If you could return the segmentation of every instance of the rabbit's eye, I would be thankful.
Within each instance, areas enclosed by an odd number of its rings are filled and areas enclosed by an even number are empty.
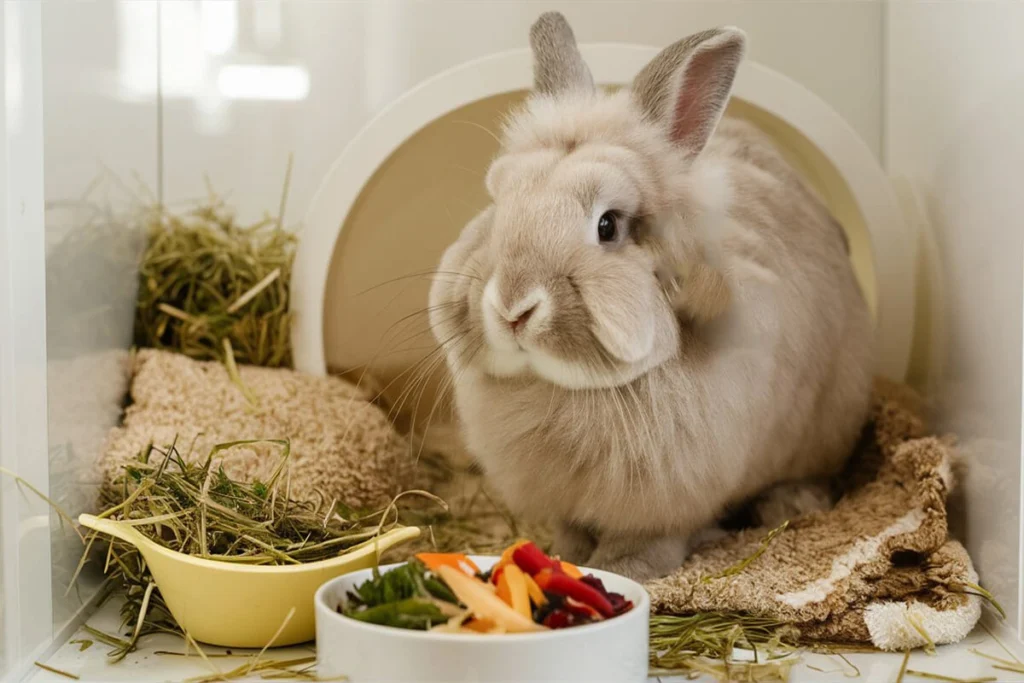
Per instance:
[[[600,242],[612,242],[617,239],[619,230],[619,218],[615,212],[611,211],[607,211],[600,216],[598,223],[598,236]]]

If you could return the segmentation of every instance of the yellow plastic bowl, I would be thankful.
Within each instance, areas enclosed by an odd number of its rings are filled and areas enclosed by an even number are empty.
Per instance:
[[[284,646],[313,640],[315,636],[314,594],[323,583],[346,573],[374,567],[379,555],[389,548],[417,537],[421,531],[415,527],[398,527],[359,545],[335,558],[298,565],[270,566],[243,565],[194,557],[168,549],[150,540],[132,526],[116,521],[83,514],[78,519],[83,526],[116,537],[137,547],[144,558],[168,608],[180,626],[196,640],[216,646],[238,648],[261,648],[267,645],[294,607],[295,613],[274,641],[273,646]]]

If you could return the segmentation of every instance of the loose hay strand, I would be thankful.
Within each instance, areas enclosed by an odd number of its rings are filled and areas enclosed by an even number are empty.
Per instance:
[[[24,486],[50,506],[49,507],[57,513],[62,527],[66,521],[84,543],[84,537],[68,514],[49,497],[39,489],[23,478],[5,467],[0,466],[0,474],[12,478],[19,486]]]
[[[75,644],[79,645],[79,652],[83,652],[89,649],[94,645],[94,641],[87,639],[78,639],[69,641],[70,644]]]
[[[925,642],[923,649],[928,655],[936,655],[936,644],[916,614],[908,614],[906,619],[912,627],[922,638]]]
[[[139,616],[134,630],[131,637],[125,646],[118,655],[112,658],[114,662],[119,661],[125,657],[130,652],[134,650],[145,622],[150,602],[156,586],[155,582],[150,581],[145,590],[139,609]]]
[[[836,653],[836,657],[837,655],[847,665],[853,670],[853,675],[851,676],[844,673],[844,676],[848,678],[857,678],[861,676],[861,672],[859,668],[850,661],[846,656],[841,653]]]
[[[316,657],[311,656],[286,660],[265,659],[258,662],[250,669],[244,664],[232,670],[223,673],[215,669],[217,673],[206,676],[200,676],[188,679],[187,683],[212,683],[216,681],[227,681],[243,679],[254,673],[260,673],[262,679],[283,680],[296,680],[322,682],[333,681],[345,681],[348,677],[342,676],[335,678],[322,678],[312,673],[311,668],[316,661]],[[291,667],[304,667],[298,670]]]
[[[998,681],[998,677],[960,678],[933,673],[907,669],[906,675],[933,680],[944,681],[951,683],[991,683]]]
[[[1010,650],[994,632],[981,620],[980,625],[999,647],[1014,661],[1016,666],[1024,667],[1024,663],[1018,658],[1014,652]],[[988,656],[973,648],[969,651],[978,655],[984,656]]]
[[[272,272],[240,297],[228,307],[227,313],[232,314],[236,312],[244,306],[278,278],[281,276],[281,268],[275,268]]]
[[[974,592],[964,591],[967,595],[976,594],[990,604],[998,613],[1002,620],[1006,619],[1007,615],[1004,609],[992,593],[982,587],[978,584],[969,582],[962,582],[964,587],[969,589]]]
[[[1017,666],[993,665],[993,668],[1012,672],[1022,674],[1024,674],[1024,667]]]
[[[80,676],[48,665],[35,660],[34,665],[41,669],[62,677],[74,680],[81,680]]]
[[[780,525],[769,532],[761,541],[758,547],[753,553],[734,564],[717,573],[706,576],[701,579],[702,583],[706,583],[711,581],[736,575],[742,572],[761,556],[764,554],[774,539],[788,528],[790,522],[787,520]]]
[[[213,676],[194,677],[189,681],[207,681],[228,680],[225,676],[211,660],[207,656],[198,643],[186,630],[183,635],[187,645],[191,645],[196,649],[197,653],[207,666],[214,672]]]
[[[1024,673],[1024,665],[1018,662],[1004,659],[982,652],[972,647],[969,651],[976,655],[996,662],[1004,668],[1008,670]]]
[[[254,658],[246,672],[247,675],[252,672],[254,668],[265,653],[267,649],[271,647],[275,643],[294,616],[297,609],[293,606],[288,613],[271,638]]]
[[[235,354],[230,340],[226,336],[222,341],[224,353],[224,361],[227,372],[231,380],[239,389],[251,407],[258,407],[259,403],[258,399],[251,389],[246,385],[242,379],[236,363]]]
[[[900,669],[896,679],[895,683],[902,683],[905,676],[911,652],[910,650],[907,650],[904,655]]]

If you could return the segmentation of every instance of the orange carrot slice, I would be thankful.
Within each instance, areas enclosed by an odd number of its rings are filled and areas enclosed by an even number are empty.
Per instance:
[[[503,570],[497,582],[496,591],[496,596],[511,607],[512,603],[511,589],[509,584],[507,572]]]
[[[547,599],[543,592],[534,580],[534,579],[527,574],[523,573],[524,579],[527,589],[528,594],[535,606],[541,606],[547,603]]]
[[[487,633],[495,628],[495,622],[489,619],[478,619],[474,618],[463,624],[463,628],[480,633]]]
[[[530,618],[522,615],[491,592],[485,583],[450,566],[442,565],[437,570],[439,575],[448,585],[459,600],[478,618],[493,620],[497,626],[504,627],[507,632],[511,633],[547,630],[541,625],[537,624]]]
[[[515,550],[522,545],[531,542],[527,540],[520,539],[504,550],[498,562],[494,565],[494,569],[496,570],[509,564],[513,563],[512,556]]]
[[[576,566],[571,563],[564,561],[560,561],[560,565],[563,572],[572,578],[579,579],[583,577],[582,572]]]
[[[420,553],[414,556],[420,561],[429,569],[436,572],[440,566],[449,566],[460,570],[471,576],[479,572],[478,566],[469,558],[465,555],[460,553]]]
[[[527,618],[532,618],[532,612],[530,606],[530,600],[527,585],[525,580],[526,574],[514,564],[510,564],[505,569],[501,577],[507,585],[510,595],[510,604],[515,610]]]

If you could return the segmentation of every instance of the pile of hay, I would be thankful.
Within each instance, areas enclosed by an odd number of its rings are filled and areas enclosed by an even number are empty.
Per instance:
[[[281,214],[248,226],[236,224],[233,211],[211,191],[209,200],[180,215],[159,207],[148,213],[148,244],[140,262],[138,301],[135,324],[135,342],[138,346],[172,350],[198,360],[225,360],[226,343],[236,362],[267,367],[290,367],[292,363],[290,332],[289,290],[297,236],[283,227]]]

